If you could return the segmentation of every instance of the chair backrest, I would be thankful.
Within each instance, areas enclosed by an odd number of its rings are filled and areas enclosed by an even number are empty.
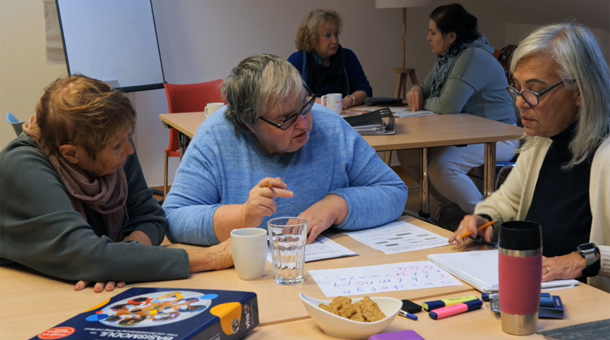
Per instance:
[[[188,84],[164,84],[167,98],[169,113],[194,112],[199,111],[203,111],[208,103],[215,102],[222,102],[220,87],[222,84],[222,79],[202,83]]]
[[[165,92],[166,92],[169,113],[196,112],[204,111],[207,104],[213,102],[222,102],[220,87],[223,83],[222,79],[202,83],[188,84],[170,84],[164,83]],[[177,130],[170,128],[169,145],[165,152],[176,151],[179,149],[179,139]]]
[[[12,114],[13,113],[7,112],[6,119],[7,122],[12,125],[13,129],[18,137],[22,132],[22,126],[24,122],[25,121],[20,121]]]

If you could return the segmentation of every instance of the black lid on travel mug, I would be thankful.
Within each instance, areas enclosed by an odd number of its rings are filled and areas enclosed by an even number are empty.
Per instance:
[[[542,246],[542,237],[540,224],[530,221],[511,221],[502,223],[499,233],[499,247],[504,249],[517,250],[531,250],[540,249]]]

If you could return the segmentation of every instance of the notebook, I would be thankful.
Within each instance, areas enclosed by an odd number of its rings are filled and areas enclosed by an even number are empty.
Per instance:
[[[543,331],[538,334],[544,335],[544,339],[551,340],[578,340],[601,339],[608,339],[608,334],[610,334],[610,319],[603,320],[560,328],[551,330]]]
[[[482,292],[497,292],[499,288],[498,259],[498,250],[488,250],[486,251],[476,251],[442,254],[434,254],[428,255],[428,259],[439,267],[443,269]],[[558,280],[542,283],[542,289],[549,289],[572,288],[580,283],[576,280]]]

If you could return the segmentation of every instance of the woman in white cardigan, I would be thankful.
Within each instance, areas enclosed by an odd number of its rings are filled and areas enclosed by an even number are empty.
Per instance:
[[[475,237],[479,236],[488,241],[497,236],[498,227],[485,229],[477,236],[477,227],[491,220],[497,221],[496,227],[505,221],[518,220],[536,221],[542,225],[543,244],[542,281],[578,278],[610,293],[610,137],[610,71],[594,36],[585,26],[566,23],[539,28],[522,41],[514,53],[510,68],[515,80],[508,89],[520,112],[526,137],[515,167],[501,188],[475,207],[475,215],[466,216],[449,242],[461,243],[460,235],[468,231]]]

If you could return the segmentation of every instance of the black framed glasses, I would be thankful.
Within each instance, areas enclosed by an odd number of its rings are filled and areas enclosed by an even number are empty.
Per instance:
[[[296,112],[290,116],[286,117],[282,123],[275,123],[268,120],[262,117],[259,117],[260,120],[281,130],[285,130],[291,127],[297,120],[299,115],[306,115],[312,108],[315,101],[316,96],[305,85],[305,87],[309,94],[307,102]]]
[[[520,92],[515,87],[510,86],[506,88],[509,93],[515,102],[520,95],[531,107],[539,106],[540,97],[549,92],[565,82],[563,80],[555,84],[540,92],[536,92],[529,90],[525,90]]]

